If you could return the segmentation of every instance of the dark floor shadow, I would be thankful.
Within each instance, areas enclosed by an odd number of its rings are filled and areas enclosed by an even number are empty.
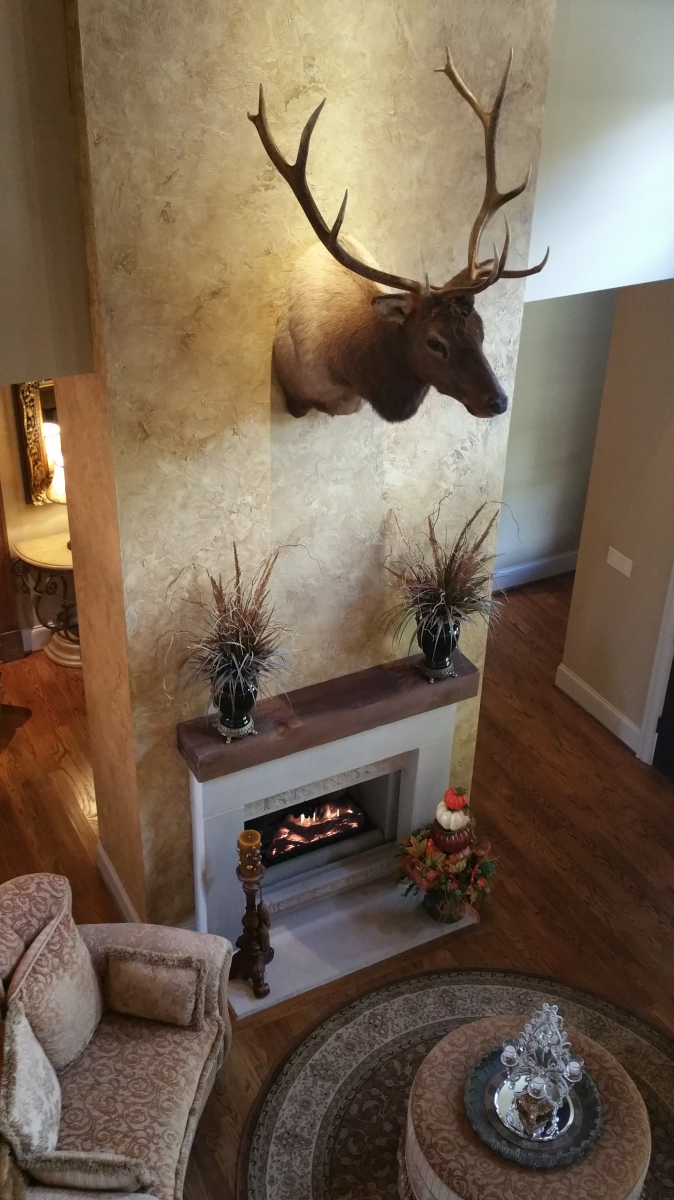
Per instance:
[[[29,708],[4,704],[0,704],[0,753],[7,748],[17,730],[31,717],[32,712]]]

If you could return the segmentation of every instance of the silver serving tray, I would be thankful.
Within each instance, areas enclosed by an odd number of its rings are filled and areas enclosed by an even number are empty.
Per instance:
[[[602,1124],[602,1105],[597,1089],[590,1076],[585,1073],[579,1083],[571,1088],[568,1099],[559,1111],[559,1132],[546,1138],[532,1139],[519,1134],[503,1122],[507,1112],[514,1101],[514,1092],[506,1086],[508,1073],[501,1061],[502,1046],[489,1051],[477,1062],[468,1079],[464,1094],[464,1105],[467,1117],[476,1134],[497,1154],[524,1167],[535,1169],[553,1169],[571,1165],[590,1150],[600,1135]]]

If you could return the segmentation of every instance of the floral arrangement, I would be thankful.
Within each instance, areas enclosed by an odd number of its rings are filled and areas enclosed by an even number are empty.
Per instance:
[[[405,893],[420,892],[424,894],[424,905],[441,923],[458,920],[469,908],[476,909],[490,892],[494,881],[496,866],[487,841],[475,841],[474,822],[470,816],[466,794],[463,789],[453,788],[448,790],[438,808],[434,825],[411,835],[396,848],[396,863],[400,871],[400,882],[409,881]],[[459,817],[463,818],[463,825],[459,827]]]
[[[419,627],[434,631],[448,624],[481,617],[487,623],[499,604],[492,595],[494,556],[484,548],[499,513],[494,512],[480,533],[477,528],[487,504],[482,503],[466,522],[452,541],[440,540],[437,530],[442,500],[427,519],[428,531],[426,545],[405,541],[405,548],[398,561],[386,568],[395,581],[399,599],[387,615],[387,627],[392,630],[394,642],[401,640],[407,628],[412,625],[411,644]]]

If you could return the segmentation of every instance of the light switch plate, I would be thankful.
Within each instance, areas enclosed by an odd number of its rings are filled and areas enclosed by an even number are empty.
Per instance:
[[[607,563],[629,578],[631,575],[633,565],[633,561],[629,559],[612,547],[609,547],[607,557]]]

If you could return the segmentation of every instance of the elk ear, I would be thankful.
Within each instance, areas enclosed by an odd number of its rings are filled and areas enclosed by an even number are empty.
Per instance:
[[[414,305],[414,299],[410,292],[399,294],[384,294],[375,296],[371,302],[375,313],[381,319],[403,324],[407,315],[411,312]]]

